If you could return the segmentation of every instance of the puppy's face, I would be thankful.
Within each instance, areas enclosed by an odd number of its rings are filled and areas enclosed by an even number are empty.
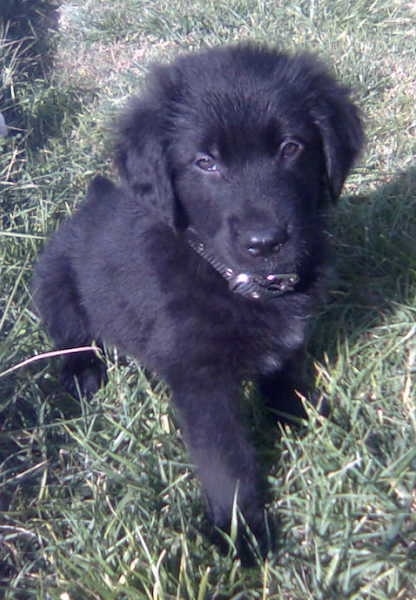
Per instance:
[[[322,262],[323,244],[322,209],[328,197],[337,199],[347,175],[362,145],[363,133],[358,111],[349,98],[348,90],[339,85],[320,62],[307,55],[290,56],[271,50],[244,45],[206,50],[198,54],[181,57],[171,65],[155,69],[147,95],[135,102],[120,124],[117,160],[121,174],[142,202],[146,202],[170,226],[180,226],[194,248],[214,266],[229,282],[231,289],[252,297],[261,297],[263,291],[277,294],[308,286]]]
[[[210,258],[216,262],[223,273],[228,273],[236,290],[244,292],[245,275],[254,278],[277,293],[287,291],[301,284],[321,238],[320,210],[325,193],[323,184],[325,171],[323,150],[318,130],[301,106],[295,109],[287,103],[279,106],[262,105],[260,100],[240,98],[236,93],[223,96],[213,93],[197,112],[198,118],[186,132],[182,132],[171,147],[174,187],[179,207],[183,214],[185,225]]]

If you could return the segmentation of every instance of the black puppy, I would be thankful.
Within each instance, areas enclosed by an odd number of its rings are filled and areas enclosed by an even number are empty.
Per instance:
[[[92,182],[86,201],[53,237],[37,264],[34,286],[35,305],[58,348],[70,348],[86,344],[108,342],[133,355],[148,369],[156,371],[170,386],[189,450],[199,473],[212,522],[218,529],[229,531],[234,502],[243,521],[257,538],[262,552],[266,552],[262,484],[254,451],[239,417],[239,397],[242,380],[257,380],[269,409],[303,415],[294,391],[299,382],[293,380],[297,359],[304,344],[309,319],[323,290],[326,257],[323,215],[329,199],[336,199],[362,144],[363,134],[358,114],[345,88],[339,86],[319,62],[307,55],[290,56],[250,45],[208,50],[180,58],[170,66],[155,67],[146,92],[134,101],[119,122],[116,158],[122,181],[118,187],[101,176]],[[73,392],[75,378],[83,394],[92,395],[105,379],[105,366],[93,355],[80,354],[64,359],[63,382]],[[242,557],[247,550],[246,528],[241,524],[236,544]]]

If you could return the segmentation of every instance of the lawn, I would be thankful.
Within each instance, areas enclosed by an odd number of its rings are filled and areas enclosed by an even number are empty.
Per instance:
[[[3,0],[0,9],[0,108],[10,132],[0,139],[0,595],[7,600],[185,600],[416,600],[416,186],[415,149],[416,62],[415,5],[398,0],[296,0],[287,3],[282,0],[129,0]],[[109,385],[90,402],[73,400],[64,394],[58,382],[59,359],[41,359],[10,370],[27,359],[50,350],[52,346],[31,307],[30,283],[34,260],[45,239],[78,204],[92,175],[98,172],[114,176],[111,158],[111,126],[128,97],[140,90],[149,65],[197,48],[243,40],[266,42],[292,51],[305,48],[318,54],[353,91],[366,123],[367,145],[331,218],[331,234],[337,259],[328,302],[317,317],[308,353],[308,369],[332,408],[331,418],[324,421],[312,413],[304,431],[277,430],[269,477],[271,513],[279,516],[280,530],[276,555],[254,569],[242,569],[234,555],[223,557],[202,537],[203,521],[199,490],[169,403],[169,391],[130,360],[109,349]]]

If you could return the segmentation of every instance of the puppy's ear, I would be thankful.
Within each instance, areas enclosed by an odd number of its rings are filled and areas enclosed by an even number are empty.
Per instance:
[[[334,201],[339,197],[345,180],[364,143],[364,136],[362,124],[358,109],[349,98],[348,90],[335,84],[327,88],[312,112],[314,120],[320,132],[324,152],[328,190],[331,197]]]
[[[117,126],[115,149],[115,162],[121,177],[125,181],[141,203],[148,205],[150,210],[154,210],[164,221],[173,226],[175,218],[174,213],[174,195],[170,175],[168,171],[164,149],[163,132],[163,126],[161,120],[162,108],[158,109],[157,100],[152,104],[150,99],[134,99],[120,119]]]

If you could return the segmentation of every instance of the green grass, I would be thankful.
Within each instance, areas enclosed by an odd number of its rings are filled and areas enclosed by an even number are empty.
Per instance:
[[[113,117],[131,94],[139,90],[149,64],[201,46],[249,39],[315,51],[331,64],[340,78],[353,86],[367,123],[368,148],[348,182],[331,226],[337,262],[328,302],[316,321],[309,354],[310,370],[333,406],[332,419],[322,422],[313,413],[303,436],[287,429],[276,435],[270,478],[270,511],[280,517],[280,532],[276,557],[255,569],[243,571],[233,556],[223,557],[200,535],[202,506],[197,485],[168,402],[168,390],[147,379],[134,363],[110,353],[110,383],[89,403],[77,403],[64,395],[57,380],[57,359],[39,361],[0,377],[0,596],[6,599],[99,600],[155,599],[239,600],[414,600],[416,596],[416,444],[415,376],[416,364],[416,171],[412,164],[415,156],[414,5],[392,0],[346,2],[337,0],[283,2],[272,0],[167,1],[97,0],[62,2],[60,28],[53,30],[56,2],[3,1],[0,11],[0,107],[13,134],[0,140],[0,372],[52,347],[31,309],[29,288],[33,262],[46,237],[75,208],[94,172],[112,173],[109,133]]]

